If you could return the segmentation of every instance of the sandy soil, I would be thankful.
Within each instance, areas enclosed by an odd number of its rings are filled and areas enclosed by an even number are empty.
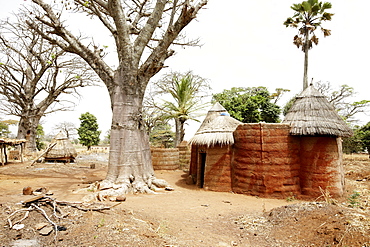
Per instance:
[[[19,203],[35,196],[22,195],[23,188],[29,186],[34,190],[45,187],[51,193],[50,198],[62,202],[82,202],[85,196],[92,193],[86,189],[90,183],[104,178],[107,166],[105,162],[100,160],[79,161],[75,164],[37,164],[31,167],[29,163],[11,163],[0,168],[0,246],[215,246],[370,246],[370,222],[369,209],[370,169],[368,160],[349,159],[345,162],[347,186],[347,194],[336,202],[325,196],[314,202],[297,201],[294,197],[283,200],[260,198],[230,193],[205,191],[185,183],[186,173],[182,171],[156,171],[156,177],[166,179],[171,185],[173,191],[159,191],[154,195],[127,195],[126,201],[120,203],[112,202],[89,204],[70,204],[66,206],[58,205],[59,211],[53,213],[54,207],[46,200],[35,203],[38,207],[43,209],[51,221],[62,228],[45,236],[40,234],[38,223],[49,223],[40,210],[30,208],[28,216],[18,224],[22,228],[18,230],[9,228],[8,218],[14,223],[25,215],[26,211],[17,211],[31,206]],[[108,210],[92,211],[103,206],[112,207]],[[91,163],[95,164],[95,169],[90,169]]]

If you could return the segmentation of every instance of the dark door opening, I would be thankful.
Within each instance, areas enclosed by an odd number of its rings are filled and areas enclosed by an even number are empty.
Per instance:
[[[199,187],[202,188],[203,188],[204,184],[205,169],[206,161],[206,153],[200,153],[200,168],[199,177],[200,175],[199,180]]]

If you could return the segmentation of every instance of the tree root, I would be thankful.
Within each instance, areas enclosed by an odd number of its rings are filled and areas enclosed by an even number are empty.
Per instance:
[[[138,193],[155,194],[158,188],[167,188],[169,185],[165,180],[161,179],[157,179],[153,177],[146,182],[141,180],[129,182],[114,183],[110,181],[106,180],[92,184],[88,189],[90,191],[94,191],[95,195],[94,198],[100,201],[105,201],[109,200],[112,201],[116,201],[116,198],[123,196],[130,193],[136,194]]]

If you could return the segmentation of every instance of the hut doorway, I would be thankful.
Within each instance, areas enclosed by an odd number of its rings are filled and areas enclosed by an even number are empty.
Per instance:
[[[200,153],[199,160],[200,158],[199,163],[200,165],[199,170],[200,168],[198,175],[199,173],[199,187],[202,188],[204,187],[204,178],[205,174],[206,158],[207,154],[205,153]]]

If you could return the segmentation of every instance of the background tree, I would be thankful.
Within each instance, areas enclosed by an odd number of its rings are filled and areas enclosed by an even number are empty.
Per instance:
[[[370,158],[370,122],[367,123],[367,124],[358,129],[357,133],[356,133],[360,140],[361,140],[361,143],[364,151],[365,149],[368,153]]]
[[[175,72],[167,74],[160,80],[155,83],[156,91],[153,96],[157,98],[162,98],[162,103],[154,103],[159,110],[163,112],[163,117],[166,119],[172,119],[175,121],[176,135],[174,143],[175,148],[183,141],[185,135],[185,131],[184,127],[186,122],[189,120],[200,121],[196,118],[200,116],[199,112],[206,107],[206,104],[202,103],[202,98],[206,96],[210,89],[208,82],[205,79],[198,76],[189,71],[185,73]],[[167,96],[168,100],[164,100]]]
[[[81,121],[80,126],[77,130],[79,137],[79,141],[82,145],[87,147],[88,150],[90,150],[91,146],[96,145],[98,145],[100,141],[99,137],[101,133],[102,132],[97,129],[99,128],[96,117],[88,112],[87,112],[83,114],[82,113],[79,119]]]
[[[273,98],[268,91],[266,87],[254,87],[250,88],[238,87],[234,87],[229,90],[223,90],[223,92],[213,95],[213,99],[223,105],[230,115],[236,119],[244,123],[254,123],[262,121],[267,122],[274,123],[279,122],[279,115],[281,111],[280,107],[275,104],[270,102]]]
[[[331,9],[332,5],[328,2],[323,2],[316,0],[309,0],[307,1],[303,1],[302,3],[294,4],[291,7],[295,12],[293,16],[288,18],[284,23],[285,26],[288,27],[298,28],[298,34],[294,36],[293,44],[299,48],[301,47],[305,55],[304,58],[304,67],[303,86],[303,90],[308,87],[307,70],[308,72],[308,52],[313,46],[313,42],[316,46],[319,41],[318,37],[315,35],[315,31],[320,27],[325,37],[330,36],[331,34],[331,30],[325,29],[321,26],[322,21],[330,21],[334,14],[326,12],[326,10]]]
[[[194,45],[194,42],[184,42],[180,33],[195,18],[200,9],[207,4],[207,0],[193,1],[186,0],[170,1],[161,0],[153,1],[92,0],[88,1],[83,0],[65,1],[67,7],[91,17],[91,25],[98,26],[93,20],[98,20],[110,32],[105,41],[112,37],[117,53],[118,66],[111,67],[107,64],[102,55],[103,46],[97,45],[81,39],[78,33],[74,35],[63,21],[63,12],[40,0],[31,1],[41,7],[44,13],[39,15],[32,14],[27,22],[31,28],[35,30],[46,39],[71,53],[75,53],[85,60],[98,75],[106,85],[110,96],[113,114],[112,122],[108,171],[105,181],[100,183],[101,188],[106,188],[102,193],[111,195],[125,193],[130,189],[142,192],[149,191],[150,185],[156,182],[150,154],[149,139],[144,128],[142,117],[142,109],[145,90],[150,79],[164,67],[164,61],[174,54],[173,45]],[[40,29],[39,25],[43,25],[47,30]],[[78,23],[74,23],[73,27],[77,29]],[[103,32],[95,32],[98,37]],[[85,28],[85,23],[80,28]]]
[[[360,132],[360,126],[355,126],[353,129],[354,135],[350,137],[343,138],[342,149],[343,147],[343,152],[347,154],[356,153],[357,153],[361,152],[365,150],[362,143]]]
[[[10,138],[9,137],[11,133],[10,129],[9,131],[9,127],[10,125],[14,125],[18,124],[18,121],[16,120],[0,120],[0,137],[6,138]]]
[[[356,92],[353,87],[344,84],[335,89],[331,86],[330,82],[326,82],[318,81],[314,85],[317,90],[327,97],[327,99],[334,107],[338,112],[338,113],[346,122],[353,123],[359,120],[354,117],[360,113],[366,113],[368,108],[370,105],[370,100],[365,100],[355,101],[356,97]],[[284,107],[283,115],[287,115],[286,114],[294,102],[296,97],[293,97]]]
[[[165,122],[163,122],[163,123],[155,125],[152,130],[149,136],[151,145],[155,147],[170,148],[176,147],[174,145],[175,134],[172,130],[172,129],[171,125]]]
[[[10,19],[0,22],[0,99],[2,102],[0,109],[3,113],[19,117],[17,138],[22,139],[27,139],[26,149],[31,152],[36,151],[36,133],[41,117],[53,112],[67,110],[74,106],[72,103],[66,100],[61,100],[62,95],[72,94],[76,94],[76,88],[89,85],[91,84],[93,77],[90,69],[85,62],[75,56],[73,57],[55,45],[51,45],[48,41],[43,40],[39,34],[25,25],[25,17],[20,12],[13,23]]]
[[[335,89],[331,86],[330,82],[325,82],[319,81],[315,83],[315,87],[324,95],[328,98],[329,102],[333,104],[333,105],[337,110],[340,116],[342,116],[345,121],[350,122],[356,122],[355,116],[359,113],[363,113],[367,112],[368,108],[370,105],[370,100],[365,100],[355,101],[357,92],[351,87],[345,84],[338,87],[340,88]]]
[[[36,134],[36,146],[38,151],[39,149],[39,151],[45,148],[46,146],[47,145],[43,142],[43,138],[45,134],[44,130],[42,125],[39,124],[37,127]]]
[[[74,123],[65,121],[56,125],[54,129],[58,131],[63,131],[68,139],[73,139],[73,136],[77,135],[77,129]]]

